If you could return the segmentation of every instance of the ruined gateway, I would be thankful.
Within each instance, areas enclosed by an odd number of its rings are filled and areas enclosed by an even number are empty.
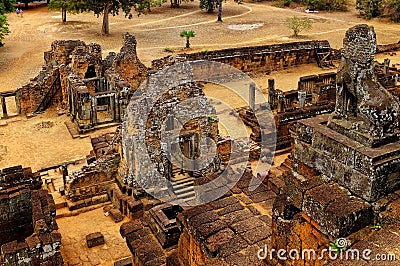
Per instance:
[[[120,234],[130,251],[130,255],[115,261],[113,265],[165,265],[172,266],[207,265],[363,265],[376,254],[400,255],[397,246],[400,241],[398,230],[400,224],[399,91],[397,84],[397,69],[375,63],[376,37],[373,28],[366,25],[357,25],[347,31],[341,53],[334,52],[329,60],[339,60],[339,71],[300,78],[298,89],[284,92],[276,88],[272,79],[268,81],[267,100],[258,102],[257,90],[246,74],[259,74],[312,63],[325,67],[333,62],[321,62],[318,54],[333,51],[325,40],[233,49],[166,57],[154,61],[148,70],[136,55],[136,38],[126,33],[121,50],[102,59],[100,46],[79,41],[54,41],[50,51],[45,53],[45,65],[41,73],[30,83],[17,90],[0,94],[1,99],[14,96],[20,113],[30,116],[55,106],[60,115],[68,113],[71,119],[66,125],[72,137],[79,137],[90,131],[109,126],[117,126],[115,131],[91,139],[92,151],[85,159],[47,167],[33,173],[31,169],[19,166],[3,169],[0,173],[0,265],[73,265],[63,247],[62,236],[58,231],[57,218],[79,214],[103,207],[105,218],[120,223]],[[206,98],[207,83],[212,81],[227,85],[238,81],[248,100],[248,105],[227,112]],[[222,135],[218,126],[227,113],[248,127],[245,138]],[[112,237],[93,228],[93,232],[80,238],[89,252],[108,244]],[[356,250],[372,249],[368,257],[341,259],[333,256]],[[279,153],[287,154],[281,163],[272,165],[272,156]],[[52,191],[56,177],[48,177],[51,170],[58,175],[57,189]],[[264,171],[257,172],[253,162],[258,162]],[[3,118],[7,118],[7,107],[3,106]],[[176,107],[187,102],[186,110]],[[176,120],[172,112],[182,114]],[[204,59],[215,63],[200,64]],[[78,171],[76,165],[83,165]]]

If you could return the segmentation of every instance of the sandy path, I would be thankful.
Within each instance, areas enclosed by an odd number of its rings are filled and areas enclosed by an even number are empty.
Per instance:
[[[26,10],[22,19],[14,14],[8,16],[12,33],[5,38],[6,46],[0,49],[0,91],[15,89],[26,83],[39,72],[43,61],[43,52],[49,49],[51,42],[57,39],[80,39],[86,42],[96,42],[102,45],[105,56],[110,51],[118,51],[121,45],[121,35],[127,31],[134,34],[138,41],[138,55],[146,65],[150,65],[151,60],[169,54],[162,50],[167,47],[179,52],[183,51],[184,40],[178,35],[182,29],[192,29],[198,34],[192,41],[192,51],[210,50],[238,46],[269,44],[280,42],[287,42],[297,40],[289,37],[291,33],[283,24],[284,18],[295,15],[308,17],[314,20],[313,30],[300,39],[328,39],[333,47],[339,48],[345,31],[349,27],[357,23],[366,23],[363,19],[357,18],[355,10],[344,13],[331,13],[321,12],[317,14],[307,14],[298,9],[284,9],[271,6],[267,3],[246,3],[242,5],[238,5],[231,0],[224,4],[223,23],[216,22],[216,14],[209,14],[200,10],[197,2],[183,3],[182,8],[172,9],[166,5],[155,8],[147,15],[135,16],[130,20],[126,19],[123,14],[110,18],[111,36],[100,36],[101,19],[90,13],[68,15],[68,22],[64,24],[60,22],[61,18],[60,12],[50,11],[45,7]],[[399,25],[378,20],[372,20],[366,22],[375,26],[379,43],[392,43],[398,41]],[[254,24],[263,22],[264,26],[253,30],[241,31],[229,29],[228,26],[234,24]]]

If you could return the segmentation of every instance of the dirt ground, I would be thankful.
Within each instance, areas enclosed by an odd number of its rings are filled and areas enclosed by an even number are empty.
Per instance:
[[[300,40],[312,39],[327,39],[333,47],[340,49],[345,30],[358,23],[367,23],[373,25],[377,33],[378,42],[382,44],[397,42],[400,25],[377,19],[368,21],[359,18],[353,6],[349,12],[321,12],[314,14],[306,14],[302,8],[291,9],[287,8],[283,9],[271,6],[269,2],[258,3],[246,2],[240,5],[230,0],[223,3],[223,23],[216,22],[216,14],[208,14],[198,8],[198,2],[183,2],[181,8],[171,9],[168,4],[154,8],[148,15],[135,16],[130,20],[125,18],[123,14],[110,18],[110,36],[104,36],[100,34],[102,17],[98,18],[91,13],[77,14],[67,14],[68,23],[61,23],[61,13],[56,11],[48,11],[46,6],[24,10],[23,18],[17,16],[13,13],[8,15],[11,33],[5,39],[5,46],[0,49],[0,91],[11,90],[27,83],[29,79],[35,77],[40,69],[43,62],[43,52],[49,50],[51,42],[58,39],[80,39],[88,43],[96,42],[102,45],[104,55],[111,51],[119,51],[122,41],[122,33],[129,32],[137,37],[139,57],[148,67],[152,59],[168,55],[164,48],[169,48],[177,52],[182,52],[185,41],[178,34],[183,30],[193,30],[198,34],[191,40],[192,46],[191,51],[199,51],[233,47],[279,43],[299,40],[289,37],[291,33],[282,22],[285,18],[294,15],[308,17],[314,21],[312,31],[304,33]],[[242,30],[244,25],[258,25],[249,30]]]
[[[95,42],[101,44],[104,57],[111,51],[119,51],[122,43],[122,34],[127,31],[135,35],[138,43],[138,56],[147,66],[151,65],[151,60],[168,55],[163,48],[170,48],[176,53],[219,49],[244,46],[269,44],[314,39],[327,39],[333,48],[340,48],[345,31],[350,27],[359,23],[367,23],[373,25],[377,33],[378,43],[383,44],[399,42],[398,34],[400,25],[380,20],[365,21],[357,17],[354,7],[347,13],[328,13],[306,14],[302,8],[293,9],[272,7],[269,2],[257,3],[246,2],[240,6],[229,0],[224,2],[223,23],[216,22],[216,14],[208,14],[198,9],[198,2],[184,2],[179,9],[170,9],[168,4],[153,9],[151,13],[128,20],[121,14],[115,17],[110,17],[111,36],[103,36],[99,34],[102,20],[91,13],[68,15],[68,23],[61,23],[61,13],[42,7],[24,10],[24,18],[18,17],[14,13],[8,15],[11,33],[5,39],[5,46],[0,48],[0,91],[14,90],[25,84],[39,73],[43,63],[43,52],[49,50],[52,42],[58,39],[80,39],[88,43]],[[59,117],[54,110],[29,119],[20,116],[0,121],[0,169],[18,164],[32,167],[34,171],[47,166],[86,157],[91,148],[90,138],[72,139],[63,123],[71,118],[65,115]],[[76,216],[57,219],[63,239],[62,251],[65,261],[72,265],[113,265],[113,261],[131,255],[119,233],[120,224],[115,224],[110,217],[104,217],[101,208]],[[300,76],[308,75],[336,70],[322,70],[313,64],[252,78],[262,90],[266,90],[268,78],[274,78],[278,89],[286,90],[295,89]],[[297,39],[290,37],[291,33],[282,22],[285,18],[294,15],[308,17],[314,21],[313,29]],[[221,99],[233,109],[242,101],[237,97],[226,97],[227,89],[209,86],[204,93],[217,99]],[[105,236],[106,245],[89,249],[85,245],[85,235],[100,230]],[[196,37],[191,39],[192,48],[188,51],[183,49],[185,42],[178,34],[183,30],[193,30],[197,33]],[[391,58],[393,63],[400,63],[400,53],[392,56],[386,55],[378,55],[380,61],[387,57]],[[225,128],[235,128],[237,120],[225,124]],[[276,158],[276,165],[280,164],[287,156],[283,155]],[[90,134],[96,136],[113,129],[106,129]],[[15,108],[8,103],[10,112],[15,112]],[[224,111],[222,104],[218,108]]]
[[[91,211],[83,213],[77,216],[60,218],[56,220],[59,226],[59,231],[62,236],[62,245],[61,250],[65,264],[66,265],[75,265],[90,266],[92,265],[111,266],[115,261],[132,256],[124,240],[120,235],[119,230],[121,224],[128,221],[127,217],[122,221],[116,224],[111,217],[105,217],[102,209],[96,209]],[[95,232],[101,232],[104,236],[105,244],[91,248],[87,248],[85,236]]]
[[[65,115],[59,116],[54,111],[50,110],[47,112],[39,115],[33,118],[28,119],[22,116],[17,117],[6,120],[0,120],[0,170],[1,169],[21,164],[25,167],[30,167],[35,171],[47,166],[55,165],[67,161],[74,161],[85,157],[91,150],[90,137],[73,139],[69,133],[64,123],[70,120],[70,117]],[[105,133],[109,131],[115,131],[115,127],[94,132],[87,136],[97,136]],[[8,125],[1,126],[6,121]]]

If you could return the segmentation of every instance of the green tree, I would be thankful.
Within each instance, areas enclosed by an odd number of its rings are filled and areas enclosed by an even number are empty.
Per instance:
[[[219,2],[219,0],[200,0],[200,8],[203,9],[207,10],[208,13],[212,13],[217,6],[218,8]]]
[[[3,40],[6,35],[10,32],[8,27],[9,25],[7,21],[7,19],[5,15],[6,14],[14,11],[14,9],[13,5],[15,2],[15,0],[0,0],[0,47],[4,45]]]
[[[320,10],[337,11],[346,11],[349,0],[302,0],[302,4],[306,5],[308,8],[316,10]]]
[[[400,22],[400,0],[385,0],[383,4],[382,11],[383,9],[382,13],[384,16],[389,17],[392,21],[396,22]]]
[[[207,10],[207,13],[212,13],[217,7],[218,9],[218,16],[217,21],[222,22],[222,8],[223,0],[200,0],[200,7],[203,11],[203,9]],[[240,4],[244,1],[242,0],[233,0],[238,4]]]
[[[190,39],[191,37],[195,37],[196,33],[194,31],[190,30],[190,31],[185,30],[180,33],[181,38],[182,37],[185,37],[186,39],[186,48],[190,48]]]
[[[189,1],[193,2],[195,0],[170,0],[170,7],[173,8],[179,8],[181,3],[183,2],[181,1],[185,2],[189,2]]]
[[[356,5],[356,9],[359,10],[360,14],[363,18],[370,19],[376,17],[378,17],[381,13],[382,6],[383,2],[382,0],[357,0]]]
[[[66,22],[67,20],[67,12],[73,14],[80,13],[82,9],[86,8],[85,7],[85,2],[68,0],[50,0],[49,4],[48,5],[48,9],[53,10],[61,10],[62,16],[62,22]]]
[[[163,3],[159,0],[52,0],[55,1],[59,1],[57,9],[61,9],[63,8],[66,10],[75,13],[88,12],[92,12],[99,17],[101,14],[103,17],[102,30],[102,34],[109,35],[109,16],[110,14],[114,16],[119,14],[120,11],[124,12],[126,17],[130,19],[133,17],[132,10],[136,11],[138,15],[145,13],[150,10],[151,7],[158,3]]]
[[[295,17],[290,17],[286,18],[284,22],[285,22],[286,26],[293,31],[293,35],[294,37],[298,37],[300,32],[304,30],[310,30],[312,27],[312,22],[310,19],[306,18],[301,18],[294,16]]]

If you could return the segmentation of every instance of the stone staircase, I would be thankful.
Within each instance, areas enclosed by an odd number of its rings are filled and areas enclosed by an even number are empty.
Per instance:
[[[175,169],[171,172],[173,172],[174,177],[171,178],[172,186],[172,190],[173,194],[177,197],[178,200],[182,200],[187,201],[195,199],[194,182],[194,178],[189,176],[185,173],[181,174],[179,169]]]

